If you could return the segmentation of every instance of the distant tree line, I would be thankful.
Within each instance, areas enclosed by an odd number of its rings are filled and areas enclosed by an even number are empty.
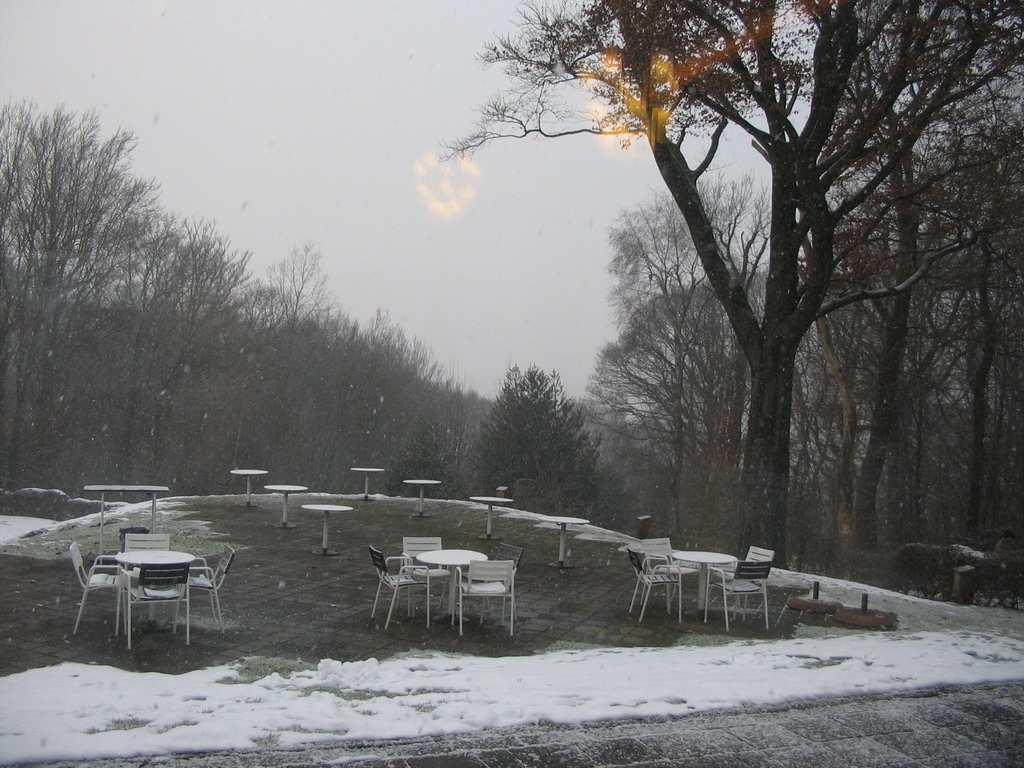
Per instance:
[[[159,483],[179,494],[239,491],[229,468],[268,468],[272,479],[334,492],[362,487],[351,466],[386,467],[380,490],[404,494],[403,478],[441,479],[440,493],[449,498],[485,493],[527,477],[540,483],[536,510],[585,514],[611,524],[629,513],[612,503],[610,471],[598,465],[596,444],[587,430],[582,408],[567,398],[556,373],[511,370],[496,403],[490,403],[447,376],[424,347],[382,313],[365,326],[346,317],[330,294],[320,252],[311,243],[295,249],[259,278],[250,273],[248,254],[238,253],[210,222],[182,220],[160,207],[157,182],[137,179],[130,168],[135,139],[124,129],[104,138],[95,113],[77,117],[60,108],[46,114],[28,103],[0,108],[0,485],[7,490],[36,485],[74,491],[89,483]],[[513,419],[503,418],[515,401]]]
[[[296,249],[257,279],[248,268],[248,254],[238,253],[210,222],[183,220],[160,208],[157,183],[134,177],[130,163],[135,141],[126,130],[102,137],[96,115],[75,116],[60,108],[46,114],[26,103],[0,109],[0,481],[6,489],[32,485],[73,490],[88,482],[162,483],[179,493],[201,493],[231,489],[230,467],[247,466],[271,469],[275,480],[299,483],[321,490],[339,490],[357,483],[349,468],[355,465],[391,465],[423,422],[441,436],[456,492],[471,482],[463,467],[484,402],[445,375],[425,348],[382,314],[365,326],[348,318],[330,299],[319,253],[311,244]]]

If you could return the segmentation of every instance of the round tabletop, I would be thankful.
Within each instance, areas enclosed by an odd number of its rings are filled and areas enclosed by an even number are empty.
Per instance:
[[[477,496],[471,496],[468,500],[488,504],[507,503],[511,503],[513,499],[505,497]]]
[[[487,555],[476,551],[460,549],[441,549],[424,552],[416,555],[416,559],[425,564],[449,567],[456,566],[465,566],[474,561],[485,561],[489,559]]]
[[[302,492],[308,490],[309,487],[297,485],[265,485],[264,488],[269,491],[286,493],[297,492]]]
[[[119,563],[132,566],[177,564],[190,563],[195,559],[193,555],[186,552],[167,550],[133,550],[117,553],[113,558]]]
[[[242,476],[256,476],[268,474],[268,470],[252,469],[230,469],[230,474]]]
[[[436,485],[442,482],[438,480],[420,479],[408,479],[403,481],[403,483],[411,485],[418,485],[422,486],[431,485]]]
[[[367,467],[351,467],[350,470],[351,471],[370,473],[382,472],[387,471],[383,468]]]
[[[327,504],[304,504],[300,506],[303,509],[315,511],[334,512],[352,511],[354,508],[350,506]]]
[[[731,555],[723,553],[703,551],[673,551],[671,557],[676,560],[679,560],[701,564],[716,565],[720,565],[729,564],[734,562],[738,559]]]
[[[576,517],[552,516],[546,516],[542,519],[547,522],[551,522],[559,525],[576,524],[588,524],[590,520]]]
[[[114,484],[110,485],[85,485],[82,490],[89,492],[136,492],[151,493],[168,492],[170,488],[166,486],[150,485],[133,485]]]

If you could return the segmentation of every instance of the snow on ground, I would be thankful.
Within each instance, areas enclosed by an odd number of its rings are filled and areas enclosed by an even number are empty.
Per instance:
[[[435,653],[412,653],[378,661],[341,662],[324,658],[314,670],[264,659],[177,675],[128,672],[110,667],[67,663],[0,678],[0,764],[277,746],[286,747],[317,741],[394,738],[458,733],[545,721],[560,723],[676,715],[746,704],[762,705],[803,698],[889,692],[938,685],[1024,679],[1024,616],[1021,611],[937,603],[844,581],[773,570],[773,584],[820,582],[823,597],[857,605],[860,593],[870,588],[873,607],[898,611],[901,629],[888,632],[836,631],[830,628],[810,628],[791,640],[733,641],[710,647],[574,650],[525,657],[483,658]]]
[[[710,648],[614,649],[557,652],[530,657],[486,658],[431,654],[355,662],[321,661],[316,669],[271,674],[251,682],[238,682],[238,671],[226,666],[179,675],[127,672],[114,668],[68,663],[0,678],[0,762],[8,763],[250,748],[261,746],[289,747],[315,741],[440,735],[540,722],[573,723],[604,719],[653,717],[748,704],[760,705],[798,698],[884,692],[942,684],[1024,679],[1024,640],[995,634],[959,631],[943,633],[864,633],[804,640],[742,642]]]
[[[54,521],[42,518],[13,516],[0,516],[0,544],[12,541],[33,532],[43,530],[51,530],[60,524]]]

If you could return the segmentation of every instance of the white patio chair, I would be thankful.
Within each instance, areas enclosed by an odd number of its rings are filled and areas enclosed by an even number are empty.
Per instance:
[[[507,560],[512,562],[514,574],[518,574],[518,569],[521,563],[524,552],[524,547],[517,546],[505,543],[501,543],[496,546],[490,559],[497,561]],[[513,611],[516,606],[513,605]]]
[[[202,565],[193,564],[190,569],[189,579],[188,583],[190,590],[198,590],[207,592],[210,597],[213,613],[223,633],[225,628],[219,601],[219,589],[225,578],[233,562],[235,551],[232,547],[226,546],[222,555],[215,568],[208,567],[205,560],[199,559]]]
[[[515,571],[518,571],[525,548],[505,543],[500,543],[495,548],[492,555],[491,560],[508,560],[513,562]]]
[[[140,565],[136,576],[132,576],[133,583],[123,590],[125,606],[125,620],[127,632],[127,648],[132,648],[132,626],[133,606],[143,604],[151,606],[160,603],[175,603],[175,610],[172,627],[176,635],[181,600],[186,602],[186,645],[190,644],[190,592],[188,584],[190,564],[179,564]]]
[[[767,607],[767,583],[772,565],[772,561],[758,561],[744,560],[736,563],[735,567],[731,573],[720,568],[710,567],[705,593],[705,602],[704,621],[707,622],[708,610],[711,599],[712,590],[721,589],[725,615],[726,631],[729,632],[729,599],[732,595],[734,607],[738,598],[743,600],[744,610],[746,606],[746,598],[753,594],[761,594],[765,624],[765,630],[769,629],[769,621]]]
[[[69,548],[70,555],[76,575],[82,587],[82,595],[73,633],[77,632],[89,592],[106,590],[113,592],[115,597],[116,617],[116,628],[120,627],[120,601],[118,591],[120,587],[120,577],[121,569],[119,565],[106,563],[98,558],[90,568],[86,570],[78,542],[72,542]]]
[[[419,566],[412,573],[414,578],[426,581],[428,592],[432,591],[432,584],[439,582],[442,586],[441,599],[443,600],[450,581],[450,571],[443,567],[432,567],[421,564],[416,559],[417,554],[443,549],[442,538],[438,536],[428,537],[403,537],[403,555],[407,557],[409,565]]]
[[[650,560],[637,550],[626,549],[636,576],[636,581],[633,594],[628,611],[631,615],[639,591],[641,596],[642,607],[638,621],[642,622],[651,592],[655,587],[664,587],[666,595],[666,610],[671,611],[671,603],[672,589],[680,587],[680,578],[679,573],[669,570],[669,566],[658,565],[656,560]]]
[[[396,601],[400,592],[404,591],[408,593],[417,588],[429,589],[427,578],[417,578],[413,575],[419,570],[426,570],[426,566],[410,564],[409,558],[404,556],[385,557],[382,551],[369,545],[370,555],[378,577],[378,585],[370,617],[374,617],[381,590],[386,587],[392,591],[392,596],[384,630],[388,628]],[[426,623],[430,626],[430,593],[426,591]],[[411,593],[409,596],[409,615],[412,615]],[[397,572],[391,573],[392,568],[397,568]]]
[[[645,558],[648,562],[647,567],[652,568],[658,566],[673,573],[678,577],[693,574],[698,572],[697,568],[682,565],[674,561],[671,556],[675,550],[667,536],[657,538],[641,539],[641,548]]]
[[[506,603],[510,603],[509,620],[509,633],[511,637],[514,633],[515,609],[515,569],[514,562],[509,560],[472,561],[464,573],[460,567],[457,571],[459,626],[461,636],[463,632],[464,598],[480,598],[485,601],[481,608],[480,623],[483,623],[485,606],[489,599],[498,598],[502,599],[501,620],[504,621]]]
[[[774,550],[759,547],[751,545],[748,548],[746,555],[743,559],[744,561],[767,562],[773,562],[774,558]],[[720,567],[724,575],[727,580],[732,578],[736,563]]]

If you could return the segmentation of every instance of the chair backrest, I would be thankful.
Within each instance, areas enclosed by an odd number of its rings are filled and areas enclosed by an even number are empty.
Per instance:
[[[632,566],[638,575],[643,572],[644,555],[640,552],[631,548],[627,548],[627,552],[629,556]]]
[[[670,556],[674,550],[669,537],[660,537],[658,538],[650,538],[641,540],[642,551],[645,556],[658,555]]]
[[[512,561],[505,560],[470,561],[467,572],[467,577],[470,582],[476,581],[499,582],[511,583],[514,573],[514,565]]]
[[[768,578],[772,565],[772,561],[747,560],[737,562],[734,573],[734,580],[763,580]]]
[[[142,526],[127,526],[119,529],[120,539],[120,547],[122,552],[125,551],[125,537],[129,534],[136,534],[151,533],[149,528]]]
[[[500,543],[495,549],[491,560],[503,560],[512,561],[516,570],[518,569],[524,552],[524,548],[504,543]]]
[[[774,550],[771,550],[754,546],[750,546],[745,556],[744,560],[749,561],[774,561]]]
[[[370,545],[369,548],[373,564],[381,577],[387,576],[387,565],[384,553],[380,550]]]
[[[438,550],[443,548],[441,537],[433,536],[431,537],[403,537],[403,553],[414,558],[419,553]]]
[[[69,551],[77,577],[78,577],[83,587],[87,586],[88,580],[88,575],[84,566],[84,561],[81,553],[79,544],[76,542],[72,542],[69,547]]]
[[[215,585],[219,586],[223,581],[229,570],[233,562],[235,555],[235,549],[229,546],[226,546],[223,554],[216,567],[213,580]]]
[[[151,550],[170,550],[170,534],[158,534],[150,533],[146,534],[136,533],[129,533],[125,535],[124,544],[124,551]]]
[[[166,589],[187,583],[190,571],[190,564],[186,563],[182,564],[159,564],[143,565],[139,567],[139,574],[138,581],[140,588],[146,588],[159,590]]]

